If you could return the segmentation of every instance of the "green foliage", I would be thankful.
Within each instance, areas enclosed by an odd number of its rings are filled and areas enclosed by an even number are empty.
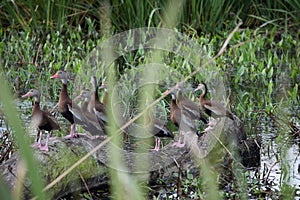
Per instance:
[[[217,64],[222,66],[223,70],[229,72],[228,81],[232,89],[231,93],[232,99],[231,105],[235,108],[237,115],[243,118],[245,122],[249,121],[248,127],[255,127],[256,120],[262,112],[272,113],[279,102],[283,103],[287,101],[295,105],[296,105],[299,99],[297,96],[298,85],[296,84],[298,77],[294,75],[295,71],[300,71],[295,60],[294,61],[295,52],[299,51],[300,47],[290,36],[285,34],[278,38],[277,32],[273,31],[271,33],[265,32],[271,37],[267,37],[263,34],[252,33],[249,29],[241,33],[237,33],[232,43],[235,44],[243,43],[243,45],[231,49],[227,55],[217,60]],[[276,39],[273,37],[276,35]]]
[[[296,195],[296,191],[295,187],[292,186],[285,183],[284,183],[281,189],[282,189],[281,192],[280,199],[284,199],[289,200],[295,199]]]
[[[0,18],[1,26],[43,33],[52,29],[60,31],[67,30],[66,23],[73,27],[81,26],[83,30],[90,30],[90,23],[94,23],[96,31],[101,30],[103,34],[116,31],[119,32],[135,28],[144,27],[156,27],[168,25],[168,13],[175,5],[162,0],[154,1],[139,1],[131,0],[117,1],[119,0],[75,1],[65,0],[61,1],[55,0],[46,2],[33,0],[25,1],[17,0],[15,1],[3,1],[0,5],[2,7]],[[300,14],[299,13],[300,6],[297,0],[292,0],[287,1],[279,0],[262,2],[257,0],[244,2],[235,0],[229,1],[215,0],[211,1],[199,0],[194,0],[190,1],[182,1],[183,3],[181,14],[176,16],[180,19],[175,25],[179,30],[193,29],[202,32],[209,32],[221,34],[222,29],[227,28],[231,28],[235,25],[231,22],[237,17],[241,17],[246,27],[253,27],[263,23],[271,23],[278,26],[283,25],[283,29],[287,32],[291,31],[291,27],[295,31],[299,25]],[[90,18],[90,21],[86,21],[85,18]],[[173,20],[170,14],[169,19]]]

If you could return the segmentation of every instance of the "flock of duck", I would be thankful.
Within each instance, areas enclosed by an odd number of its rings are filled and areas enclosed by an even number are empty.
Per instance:
[[[84,134],[87,138],[94,139],[105,134],[107,121],[105,107],[107,103],[107,92],[105,82],[99,87],[96,79],[93,75],[91,78],[91,83],[93,87],[93,90],[83,89],[80,94],[73,100],[69,97],[67,89],[68,79],[67,73],[63,71],[57,71],[50,79],[60,79],[62,83],[62,87],[59,98],[58,105],[58,110],[61,115],[70,122],[71,126],[69,135],[65,136],[67,138],[75,138],[80,135],[75,133],[75,124],[79,124],[86,130],[92,134],[92,136]],[[200,83],[194,92],[201,90],[202,92],[199,99],[200,106],[183,95],[178,85],[174,91],[166,91],[171,94],[172,98],[170,105],[170,120],[181,130],[191,130],[199,134],[198,128],[194,121],[200,120],[204,122],[207,126],[204,131],[205,132],[211,129],[215,124],[208,120],[208,117],[216,118],[223,117],[227,117],[233,120],[233,114],[222,105],[221,103],[206,99],[207,87],[205,83]],[[31,122],[38,130],[38,141],[32,146],[43,151],[49,151],[48,142],[50,137],[51,131],[61,129],[57,121],[51,114],[51,113],[40,108],[40,92],[35,89],[31,89],[21,97],[24,98],[33,98],[34,102],[32,110],[32,117]],[[174,138],[174,135],[166,125],[166,124],[158,119],[152,119],[152,133],[156,140],[155,148],[153,150],[158,151],[160,148],[160,137],[169,137]],[[179,140],[172,145],[182,148],[185,144],[185,141],[179,137]],[[44,147],[42,144],[42,132],[43,130],[48,132]],[[99,100],[98,89],[103,89],[104,93],[102,102]],[[78,101],[82,101],[81,106],[76,105]]]

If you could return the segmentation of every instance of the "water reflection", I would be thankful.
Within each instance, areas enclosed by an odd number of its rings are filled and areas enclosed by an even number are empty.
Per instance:
[[[263,134],[262,137],[261,160],[261,164],[260,169],[261,179],[273,184],[274,189],[280,190],[280,186],[284,183],[286,183],[300,190],[300,175],[299,168],[300,164],[299,147],[297,144],[286,144],[284,148],[286,148],[286,152],[284,153],[284,149],[280,148],[276,143],[276,136],[273,134]],[[284,169],[285,165],[287,167],[287,174],[284,175]],[[280,144],[281,147],[284,144]],[[287,145],[291,145],[288,148]],[[286,142],[288,141],[283,141]]]

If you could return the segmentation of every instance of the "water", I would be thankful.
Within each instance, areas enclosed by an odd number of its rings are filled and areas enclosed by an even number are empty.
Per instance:
[[[274,183],[274,188],[278,190],[280,189],[279,187],[284,181],[299,188],[299,183],[300,177],[297,171],[300,160],[298,155],[299,153],[299,148],[295,143],[286,149],[286,156],[284,160],[281,160],[280,154],[283,153],[276,143],[276,139],[274,134],[263,134],[261,153],[261,163],[260,167],[261,175],[261,179]],[[289,167],[288,174],[289,172],[289,180],[284,180],[282,176],[282,168],[281,164],[282,162]]]
[[[268,127],[267,129],[263,128],[260,129],[264,129],[260,135],[262,137],[261,152],[260,178],[260,179],[266,183],[271,184],[273,191],[280,191],[281,186],[285,183],[295,188],[299,192],[296,192],[297,198],[298,200],[300,197],[300,154],[299,141],[296,139],[292,139],[288,130],[285,132],[280,131],[278,127],[276,127],[269,123],[263,122],[260,127]]]

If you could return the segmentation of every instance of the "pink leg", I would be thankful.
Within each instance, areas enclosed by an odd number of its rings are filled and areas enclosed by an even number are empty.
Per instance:
[[[214,129],[213,128],[212,126],[207,126],[204,130],[203,132],[207,132]]]
[[[156,137],[156,141],[155,148],[151,150],[155,151],[159,151],[160,147],[160,142],[161,142],[159,137]]]
[[[50,136],[50,132],[48,132],[47,135],[46,142],[45,146],[41,146],[39,149],[42,151],[49,151],[48,144],[48,143]]]
[[[40,148],[42,145],[41,141],[42,139],[42,132],[40,129],[39,131],[38,135],[39,133],[39,138],[37,143],[33,145],[31,146],[35,148]]]
[[[184,147],[185,145],[184,134],[183,136],[180,132],[180,135],[178,141],[172,144],[172,146],[174,146],[180,148]],[[182,143],[182,139],[183,137],[183,141]]]
[[[77,137],[77,134],[75,134],[75,123],[71,125],[71,127],[70,134],[64,137],[67,138],[72,138]]]
[[[178,141],[172,144],[174,145],[171,145],[179,148],[181,148],[185,146],[185,142],[181,143],[180,139],[179,141]]]

